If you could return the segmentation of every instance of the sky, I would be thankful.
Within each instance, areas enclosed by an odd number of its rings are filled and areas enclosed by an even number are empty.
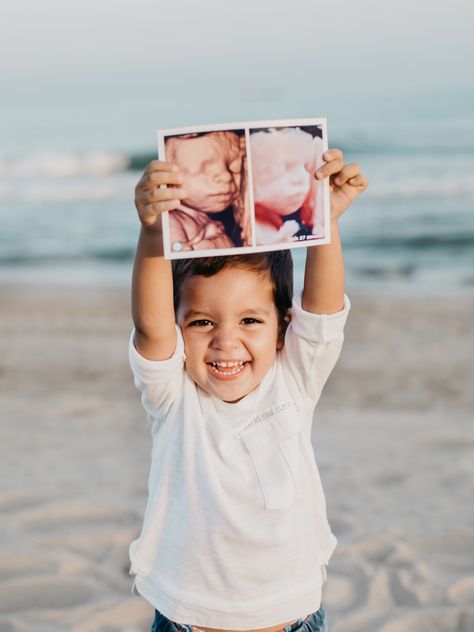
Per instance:
[[[84,77],[116,76],[127,77],[134,85],[146,87],[146,81],[166,81],[172,90],[184,83],[208,88],[211,82],[229,81],[233,73],[238,84],[267,86],[270,91],[291,75],[292,79],[306,78],[313,72],[337,81],[361,80],[434,81],[442,75],[444,80],[454,82],[466,80],[474,54],[472,27],[474,20],[474,4],[469,0],[452,0],[448,3],[432,0],[331,0],[323,3],[317,0],[239,0],[238,4],[217,0],[84,0],[77,2],[62,0],[3,0],[0,28],[0,74],[12,84],[22,85],[72,74],[82,81]]]
[[[73,137],[78,145],[88,147],[98,143],[144,146],[151,127],[172,127],[199,123],[329,115],[339,126],[383,113],[385,121],[397,123],[401,109],[406,118],[436,104],[431,116],[442,116],[444,99],[456,90],[451,102],[469,111],[474,93],[472,62],[474,58],[474,3],[470,0],[451,0],[447,3],[436,0],[292,0],[241,0],[231,3],[220,0],[40,0],[3,0],[0,24],[0,135],[6,148],[52,143],[60,146]]]

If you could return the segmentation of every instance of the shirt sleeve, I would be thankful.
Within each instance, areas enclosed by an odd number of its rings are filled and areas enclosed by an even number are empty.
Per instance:
[[[184,378],[184,342],[180,328],[176,325],[177,335],[176,347],[172,356],[165,360],[149,360],[143,357],[137,350],[134,344],[134,336],[135,330],[132,331],[129,344],[129,360],[134,379],[135,386],[141,391],[141,402],[148,415],[150,422],[164,418],[182,391]]]
[[[310,400],[314,407],[320,396],[322,389],[334,367],[341,351],[344,337],[344,327],[350,308],[350,303],[348,297],[344,296],[344,306],[341,311],[333,314],[316,314],[303,310],[301,303],[301,295],[293,300],[291,320],[286,332],[284,346],[282,350],[282,362],[289,383],[298,396]]]

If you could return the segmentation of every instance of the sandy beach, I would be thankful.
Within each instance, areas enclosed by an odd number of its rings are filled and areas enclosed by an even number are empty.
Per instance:
[[[354,295],[343,354],[325,389],[314,424],[314,445],[327,497],[329,520],[340,543],[330,563],[323,598],[332,632],[472,632],[474,628],[474,368],[473,297],[387,297]],[[127,289],[4,286],[0,288],[2,308],[0,314],[0,632],[72,631],[77,632],[138,632],[150,630],[154,609],[138,596],[131,596],[127,544],[138,534],[145,505],[150,446],[147,424],[127,364],[127,345],[131,324]]]

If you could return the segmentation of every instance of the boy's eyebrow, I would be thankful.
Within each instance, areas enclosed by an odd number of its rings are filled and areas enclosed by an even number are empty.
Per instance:
[[[206,315],[206,312],[195,310],[189,310],[184,314],[184,318],[185,320],[189,318],[194,317],[200,316],[202,317]]]
[[[268,317],[271,313],[267,310],[262,308],[260,309],[251,308],[249,309],[245,309],[239,312],[239,316],[247,315],[248,316],[264,316]],[[201,317],[202,318],[210,316],[206,311],[194,310],[192,309],[187,311],[184,315],[184,320],[191,318]]]
[[[262,308],[260,309],[245,309],[241,311],[240,315],[246,315],[263,316],[267,316],[267,318],[270,314],[271,313],[267,310]]]

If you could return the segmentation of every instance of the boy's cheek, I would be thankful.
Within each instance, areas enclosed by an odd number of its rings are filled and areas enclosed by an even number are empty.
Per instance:
[[[200,372],[197,366],[193,359],[189,360],[187,356],[184,365],[186,371],[193,381],[202,387],[203,387],[202,380],[205,374],[205,366],[203,362]]]

